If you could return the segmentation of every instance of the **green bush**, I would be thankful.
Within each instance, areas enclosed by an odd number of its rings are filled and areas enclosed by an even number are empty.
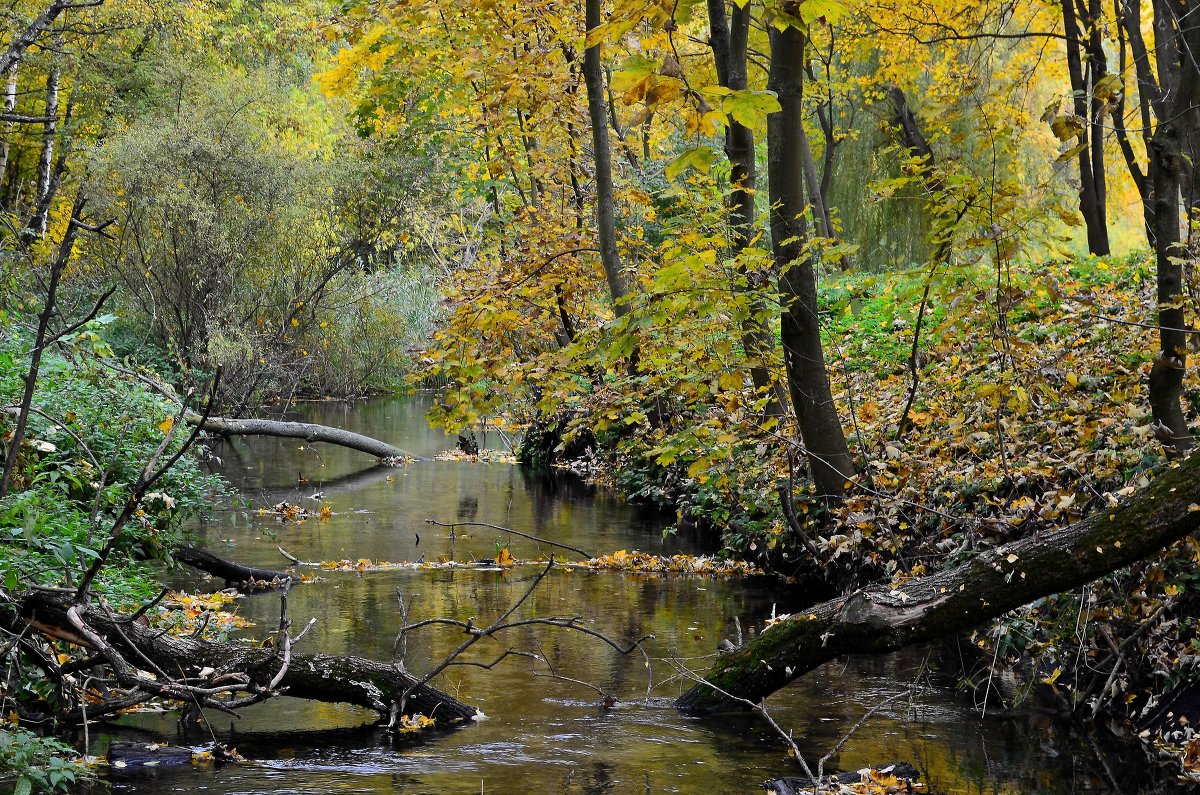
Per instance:
[[[69,746],[50,738],[41,737],[15,725],[0,729],[0,781],[13,781],[13,795],[27,795],[34,792],[68,792],[74,785],[93,779],[94,775],[82,760],[76,759],[76,752]]]

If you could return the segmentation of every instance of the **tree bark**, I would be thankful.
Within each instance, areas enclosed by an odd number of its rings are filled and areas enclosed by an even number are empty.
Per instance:
[[[13,39],[0,59],[0,73],[6,72],[21,58],[23,54],[41,35],[47,31],[64,11],[79,8],[97,7],[102,5],[105,0],[79,0],[79,2],[63,2],[55,0],[17,36]]]
[[[1158,320],[1161,350],[1153,363],[1149,378],[1149,397],[1158,435],[1175,454],[1185,455],[1192,447],[1192,438],[1182,404],[1184,378],[1187,364],[1187,341],[1183,266],[1188,254],[1181,241],[1180,226],[1181,220],[1180,191],[1185,157],[1191,140],[1200,130],[1200,120],[1195,109],[1200,100],[1200,13],[1200,4],[1188,1],[1178,8],[1161,3],[1156,4],[1156,28],[1162,35],[1156,46],[1167,61],[1159,63],[1160,83],[1169,99],[1160,117],[1149,148],[1157,279]]]
[[[617,318],[628,314],[629,308],[625,299],[630,291],[619,257],[615,227],[615,204],[612,177],[611,150],[608,133],[603,72],[600,53],[602,45],[598,42],[584,51],[583,70],[588,101],[588,110],[592,136],[595,171],[597,232],[602,263]],[[585,0],[585,27],[589,31],[601,25],[600,0]]]
[[[228,436],[259,435],[300,439],[310,442],[323,442],[345,447],[376,456],[381,459],[420,459],[400,448],[361,434],[318,424],[257,419],[238,419],[210,417],[202,422],[200,415],[189,411],[184,418],[188,423],[201,425],[202,430]]]
[[[722,656],[704,677],[707,682],[736,697],[758,701],[820,665],[845,654],[880,654],[968,629],[1042,597],[1070,590],[1149,556],[1200,528],[1200,509],[1193,503],[1200,488],[1200,455],[1194,455],[1162,472],[1154,483],[1119,508],[1101,511],[1064,529],[1041,537],[1028,537],[983,553],[964,565],[905,583],[899,587],[877,586],[815,606],[772,625],[744,647]],[[736,703],[703,683],[681,695],[675,705],[682,710],[704,712],[730,708]]]
[[[817,306],[817,276],[811,259],[803,249],[808,233],[803,218],[804,204],[803,177],[799,141],[801,131],[804,52],[803,33],[792,26],[782,31],[771,30],[771,62],[768,87],[776,93],[783,110],[768,117],[768,162],[773,256],[780,274],[779,283],[782,306],[781,339],[790,395],[818,494],[837,500],[844,494],[846,480],[855,473],[833,398],[821,342]]]
[[[1182,405],[1187,356],[1183,286],[1182,258],[1186,255],[1180,240],[1180,181],[1181,137],[1174,120],[1160,122],[1151,145],[1151,171],[1154,200],[1154,223],[1160,351],[1153,363],[1148,381],[1150,402],[1159,438],[1176,453],[1184,454],[1191,448],[1191,434]]]
[[[14,62],[7,74],[3,103],[4,112],[11,115],[15,110],[16,105],[19,71],[19,62]],[[4,140],[0,144],[0,185],[3,185],[7,170],[10,152],[10,144],[15,125],[13,121],[8,121],[5,126]]]
[[[1108,255],[1108,223],[1105,217],[1104,196],[1104,141],[1098,119],[1092,111],[1096,106],[1094,100],[1089,108],[1088,87],[1081,57],[1084,45],[1075,13],[1075,0],[1060,0],[1067,51],[1067,71],[1071,78],[1071,90],[1075,115],[1084,121],[1084,128],[1079,137],[1083,148],[1079,152],[1079,211],[1087,228],[1088,252],[1099,255]],[[1089,59],[1088,70],[1095,76],[1095,71]],[[1097,161],[1101,166],[1098,174],[1095,168]]]
[[[749,371],[756,393],[767,398],[762,417],[778,421],[783,418],[786,395],[780,385],[772,378],[769,365],[774,353],[774,337],[767,323],[767,309],[759,291],[771,280],[770,274],[756,273],[739,264],[739,277],[745,280],[744,290],[748,297],[747,317],[741,323],[742,344],[750,364]],[[730,119],[723,148],[731,164],[730,179],[731,191],[727,206],[734,259],[747,249],[759,230],[755,206],[757,171],[754,135],[751,129]],[[719,84],[736,91],[746,90],[748,86],[747,54],[750,23],[750,6],[734,4],[731,21],[726,14],[725,0],[708,0],[710,38]]]
[[[231,673],[248,673],[254,686],[266,687],[283,666],[277,649],[207,641],[173,636],[134,621],[124,622],[100,610],[89,608],[82,614],[86,623],[117,650],[129,659],[146,658],[160,669],[181,677],[195,677],[206,668],[214,668],[213,679]],[[286,690],[288,696],[331,703],[345,703],[368,708],[385,716],[418,679],[394,665],[355,657],[340,657],[320,654],[306,655],[292,654],[289,666],[277,686]],[[443,724],[473,719],[479,711],[428,685],[420,685],[407,697],[405,708],[407,714],[421,713]],[[65,597],[35,591],[22,602],[23,618],[41,628],[71,627],[67,611],[72,605]]]
[[[35,215],[28,227],[37,238],[45,237],[47,229],[50,203],[52,198],[52,177],[54,161],[54,146],[57,129],[61,70],[57,60],[53,60],[46,83],[45,117],[42,146],[39,162]]]

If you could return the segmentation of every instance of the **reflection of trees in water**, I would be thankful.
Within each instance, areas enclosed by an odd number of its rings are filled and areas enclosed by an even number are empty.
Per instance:
[[[460,497],[457,507],[456,516],[459,521],[472,521],[476,519],[479,508],[479,501],[476,496],[469,495]]]
[[[584,781],[582,781],[582,791],[588,795],[602,795],[613,792],[615,786],[618,782],[618,778],[614,775],[615,769],[611,763],[596,760],[586,769]]]
[[[525,467],[518,467],[531,512],[535,528],[541,529],[556,526],[559,514],[574,507],[587,506],[603,514],[610,508],[620,505],[630,525],[647,532],[646,547],[659,543],[658,533],[665,527],[674,524],[674,512],[663,507],[647,503],[627,503],[612,491],[592,484],[576,474],[561,470],[538,471]],[[706,539],[698,548],[716,550],[716,545]]]

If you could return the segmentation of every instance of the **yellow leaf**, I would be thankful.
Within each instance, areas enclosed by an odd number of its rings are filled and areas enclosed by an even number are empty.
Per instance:
[[[503,567],[512,567],[515,562],[507,548],[502,548],[496,557],[496,565]]]
[[[158,427],[164,434],[168,433],[172,430],[174,423],[174,417],[169,417],[160,423],[159,423]]]

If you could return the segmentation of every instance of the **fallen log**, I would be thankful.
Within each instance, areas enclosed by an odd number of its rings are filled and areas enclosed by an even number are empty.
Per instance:
[[[259,435],[299,439],[309,442],[322,442],[349,448],[375,456],[384,461],[426,460],[385,442],[357,433],[319,424],[258,419],[238,419],[215,417],[204,418],[193,412],[186,412],[183,419],[190,424],[199,426],[205,431],[228,436]]]
[[[702,713],[742,707],[734,697],[756,702],[831,659],[850,654],[879,654],[969,629],[1044,596],[1067,591],[1150,556],[1200,528],[1200,453],[1164,468],[1153,483],[1120,506],[1100,511],[1057,532],[1025,538],[981,553],[957,567],[906,582],[898,587],[876,586],[816,605],[773,624],[744,646],[721,656],[699,682],[676,700],[677,709]]]
[[[246,566],[220,558],[206,551],[186,546],[177,549],[174,554],[175,560],[225,580],[226,585],[246,589],[287,588],[300,578],[293,573]]]
[[[480,711],[426,684],[414,686],[418,678],[394,665],[350,656],[343,657],[320,654],[305,655],[292,653],[283,675],[276,684],[276,692],[294,697],[331,703],[343,703],[365,707],[387,717],[411,687],[402,710],[407,714],[423,714],[443,726],[476,718]],[[277,649],[175,636],[135,621],[125,621],[105,611],[90,606],[80,614],[87,625],[126,658],[154,665],[176,677],[218,682],[240,673],[250,677],[245,689],[268,688],[285,664]],[[22,601],[22,615],[27,626],[33,626],[44,632],[73,624],[67,612],[72,606],[69,596],[45,592],[31,592]]]

